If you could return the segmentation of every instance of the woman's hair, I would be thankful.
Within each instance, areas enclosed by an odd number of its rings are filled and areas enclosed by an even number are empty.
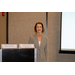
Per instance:
[[[43,23],[39,22],[37,22],[34,27],[34,30],[36,34],[37,32],[36,28],[37,24],[41,24],[42,26],[42,32],[43,34],[45,30],[44,27]]]

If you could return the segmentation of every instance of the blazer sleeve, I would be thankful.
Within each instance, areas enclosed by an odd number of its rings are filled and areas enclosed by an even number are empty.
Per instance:
[[[48,61],[48,38],[47,36],[46,41],[45,49],[46,57],[46,61]]]
[[[30,36],[28,43],[29,44],[33,44],[34,43],[32,37]]]

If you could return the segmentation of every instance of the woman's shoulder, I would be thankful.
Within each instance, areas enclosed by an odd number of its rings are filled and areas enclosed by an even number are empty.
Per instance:
[[[32,38],[33,38],[37,35],[35,34],[29,36]]]
[[[49,39],[48,38],[46,35],[42,34],[45,39]]]

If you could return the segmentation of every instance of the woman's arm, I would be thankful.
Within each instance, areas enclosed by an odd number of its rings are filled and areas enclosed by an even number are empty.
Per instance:
[[[48,38],[47,36],[45,48],[46,57],[46,61],[48,61]]]
[[[33,44],[34,43],[32,37],[30,36],[28,43],[29,44]]]
[[[33,38],[30,36],[28,43],[29,44],[34,44]],[[34,47],[35,49],[35,46]]]

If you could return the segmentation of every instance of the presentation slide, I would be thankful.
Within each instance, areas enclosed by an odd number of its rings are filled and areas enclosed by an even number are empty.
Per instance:
[[[62,12],[62,16],[61,27],[61,50],[65,50],[68,51],[66,50],[71,51],[75,51],[75,12]]]

